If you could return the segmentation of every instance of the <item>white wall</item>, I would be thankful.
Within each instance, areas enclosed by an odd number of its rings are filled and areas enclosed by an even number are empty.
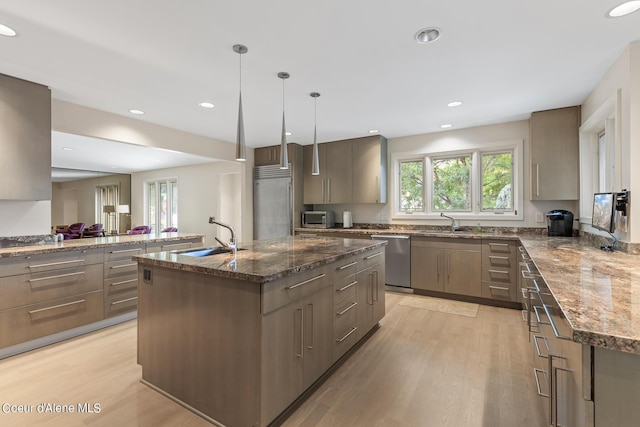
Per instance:
[[[51,234],[51,219],[51,201],[3,201],[0,201],[0,237],[7,237],[41,235]]]
[[[185,167],[163,169],[131,174],[132,226],[141,225],[146,223],[144,216],[144,193],[145,181],[173,177],[178,178],[178,228],[180,232],[205,234],[205,245],[215,245],[214,235],[224,242],[229,241],[230,233],[225,229],[208,223],[209,216],[214,216],[219,220],[233,226],[240,241],[252,240],[253,231],[252,224],[252,211],[243,211],[242,206],[242,165],[236,162],[220,161],[205,164]]]
[[[577,220],[578,203],[574,201],[534,202],[528,201],[530,184],[529,159],[529,120],[522,120],[513,122],[442,132],[388,139],[388,170],[391,174],[391,154],[396,153],[418,151],[431,147],[438,147],[442,149],[454,145],[459,146],[469,143],[476,145],[484,143],[517,140],[524,140],[524,207],[524,219],[509,221],[480,221],[474,220],[467,222],[461,220],[461,225],[474,226],[480,222],[481,226],[504,227],[546,227],[546,222],[536,222],[536,213],[540,212],[544,214],[553,209],[565,209],[573,212]],[[332,210],[336,213],[336,221],[342,222],[342,215],[344,210],[351,210],[353,215],[353,221],[357,223],[423,224],[436,225],[447,225],[449,220],[391,220],[391,203],[385,204],[355,205],[317,205],[316,208]],[[388,176],[389,198],[394,197],[390,187],[392,182],[391,176]]]
[[[627,233],[617,233],[622,240],[633,242],[640,242],[640,226],[633,227],[633,223],[640,224],[640,208],[633,209],[633,204],[640,189],[640,169],[637,165],[640,161],[640,40],[630,44],[607,72],[585,100],[582,107],[582,123],[586,122],[603,105],[620,90],[620,99],[617,128],[620,136],[620,152],[618,156],[619,170],[616,174],[616,182],[617,190],[625,188],[631,192],[631,203]]]

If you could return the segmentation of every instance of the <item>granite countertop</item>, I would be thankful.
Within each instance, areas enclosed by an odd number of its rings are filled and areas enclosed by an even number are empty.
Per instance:
[[[553,294],[573,331],[573,340],[580,343],[621,351],[640,354],[640,257],[620,252],[605,252],[581,239],[525,236],[521,236],[520,240]]]
[[[400,234],[421,237],[437,237],[459,239],[486,239],[509,240],[519,240],[519,234],[511,229],[507,228],[502,228],[497,231],[493,230],[489,231],[484,230],[478,232],[470,227],[463,227],[453,232],[448,228],[436,229],[431,228],[427,229],[419,228],[395,228],[329,228],[325,229],[307,228],[296,228],[295,231],[303,234],[316,235],[320,235],[328,233],[339,233],[345,235],[353,234],[360,235]]]
[[[242,249],[238,251],[235,257],[230,253],[199,257],[183,255],[181,251],[152,253],[134,256],[139,264],[163,267],[260,283],[270,282],[299,272],[309,270],[347,257],[385,246],[387,241],[379,241],[345,238],[294,236],[241,243],[237,246]]]
[[[6,258],[18,256],[24,256],[74,250],[83,249],[90,249],[136,243],[149,243],[171,241],[178,241],[186,239],[199,238],[205,237],[200,234],[194,234],[175,232],[177,233],[144,234],[136,235],[124,235],[66,240],[61,242],[45,243],[20,246],[0,247],[0,258]]]

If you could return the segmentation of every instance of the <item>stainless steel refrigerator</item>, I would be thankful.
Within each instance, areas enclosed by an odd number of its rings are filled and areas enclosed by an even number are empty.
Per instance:
[[[278,237],[290,236],[293,232],[293,197],[292,168],[286,169],[280,169],[279,165],[270,165],[266,166],[258,166],[253,168],[254,188],[253,196],[254,226],[254,239],[259,240]]]

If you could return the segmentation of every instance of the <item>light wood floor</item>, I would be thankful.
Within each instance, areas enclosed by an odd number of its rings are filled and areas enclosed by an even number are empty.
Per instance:
[[[437,312],[398,304],[405,295],[387,292],[387,313],[378,331],[302,404],[285,423],[285,427],[302,426],[424,426],[428,427],[465,426],[543,426],[542,401],[536,394],[531,372],[531,352],[519,311],[481,306],[476,318]],[[141,369],[136,363],[136,323],[133,321],[75,339],[0,361],[0,404],[33,406],[35,412],[39,403],[74,406],[74,413],[4,413],[0,407],[0,426],[145,426],[212,426],[204,420],[140,383]],[[77,405],[100,404],[100,413],[78,413]]]

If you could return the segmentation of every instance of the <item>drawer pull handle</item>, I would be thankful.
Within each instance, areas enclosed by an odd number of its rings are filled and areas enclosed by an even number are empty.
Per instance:
[[[129,263],[131,264],[127,264],[121,265],[111,266],[110,269],[116,269],[132,267],[137,266],[137,263]]]
[[[498,270],[494,270],[490,269],[488,271],[493,274],[498,274],[509,275],[509,271]]]
[[[310,283],[314,281],[322,278],[326,276],[327,275],[323,273],[315,277],[285,288],[286,290],[290,290],[296,288]]]
[[[118,301],[112,302],[111,305],[116,305],[128,302],[133,301],[138,299],[138,297],[133,297],[125,299]]]
[[[117,286],[129,283],[136,282],[137,282],[138,279],[136,277],[135,279],[131,279],[123,281],[111,283],[110,286]]]
[[[540,382],[538,377],[538,373],[542,373],[546,378],[546,371],[536,368],[534,368],[534,377],[536,382],[537,392],[539,396],[544,397],[549,397],[549,393],[544,393],[541,391]]]
[[[57,305],[40,309],[34,310],[30,310],[29,313],[30,315],[46,311],[64,307],[83,303],[85,302],[85,299],[81,299],[83,300],[79,300],[67,303]]]
[[[490,242],[489,245],[490,247],[493,246],[505,247],[509,247],[509,245],[505,243],[494,243]]]
[[[365,257],[364,256],[364,260],[368,260],[374,258],[383,254],[383,252],[378,252],[378,253]]]
[[[522,319],[524,322],[528,322],[528,310],[521,310]]]
[[[353,308],[357,305],[357,302],[355,302],[353,303],[343,310],[339,312],[335,313],[340,316],[345,314],[347,312]]]
[[[552,323],[546,322],[542,322],[541,318],[540,320],[540,315],[538,309],[543,308],[539,306],[533,306],[533,310],[535,314],[538,324],[550,325]],[[548,314],[547,317],[549,318]]]
[[[510,290],[509,288],[505,287],[496,286],[490,285],[489,288],[491,290],[496,290],[505,291],[509,292]]]
[[[188,245],[189,249],[190,248],[192,247],[192,243],[178,243],[174,244],[162,245],[160,247],[162,251],[165,248],[169,248],[179,246],[183,246]]]
[[[565,336],[560,334],[549,312],[548,308],[546,304],[543,304],[543,308],[549,320],[549,324],[550,324],[553,330],[554,334],[557,338],[565,340],[572,341],[572,338],[569,336]]]
[[[339,266],[338,270],[343,270],[348,268],[357,264],[357,262],[352,262],[348,264],[340,267]]]
[[[490,255],[489,258],[491,260],[495,260],[493,259],[500,260],[509,260],[509,257],[501,256]]]
[[[55,279],[74,276],[81,275],[85,273],[86,272],[82,271],[80,272],[70,273],[51,276],[40,278],[29,279],[29,282],[35,282],[47,280]]]
[[[138,252],[142,250],[142,248],[136,248],[134,249],[118,250],[110,251],[111,254],[115,254],[131,252]]]
[[[33,269],[38,268],[54,266],[63,265],[74,263],[81,263],[86,261],[83,259],[76,259],[78,260],[73,260],[63,261],[51,263],[42,264],[34,265],[30,265],[29,268]]]
[[[548,342],[546,338],[547,337],[543,337],[533,334],[533,339],[536,350],[537,355],[542,358],[547,358],[548,360],[549,349]],[[542,339],[545,345],[547,351],[546,355],[542,354],[540,348],[538,341],[540,339]]]
[[[336,340],[338,342],[343,342],[345,340],[352,334],[357,330],[357,327],[353,327],[348,333],[341,338]]]
[[[357,281],[353,281],[353,282],[337,290],[336,291],[336,292],[340,292],[344,291],[349,288],[357,284],[358,283]]]

